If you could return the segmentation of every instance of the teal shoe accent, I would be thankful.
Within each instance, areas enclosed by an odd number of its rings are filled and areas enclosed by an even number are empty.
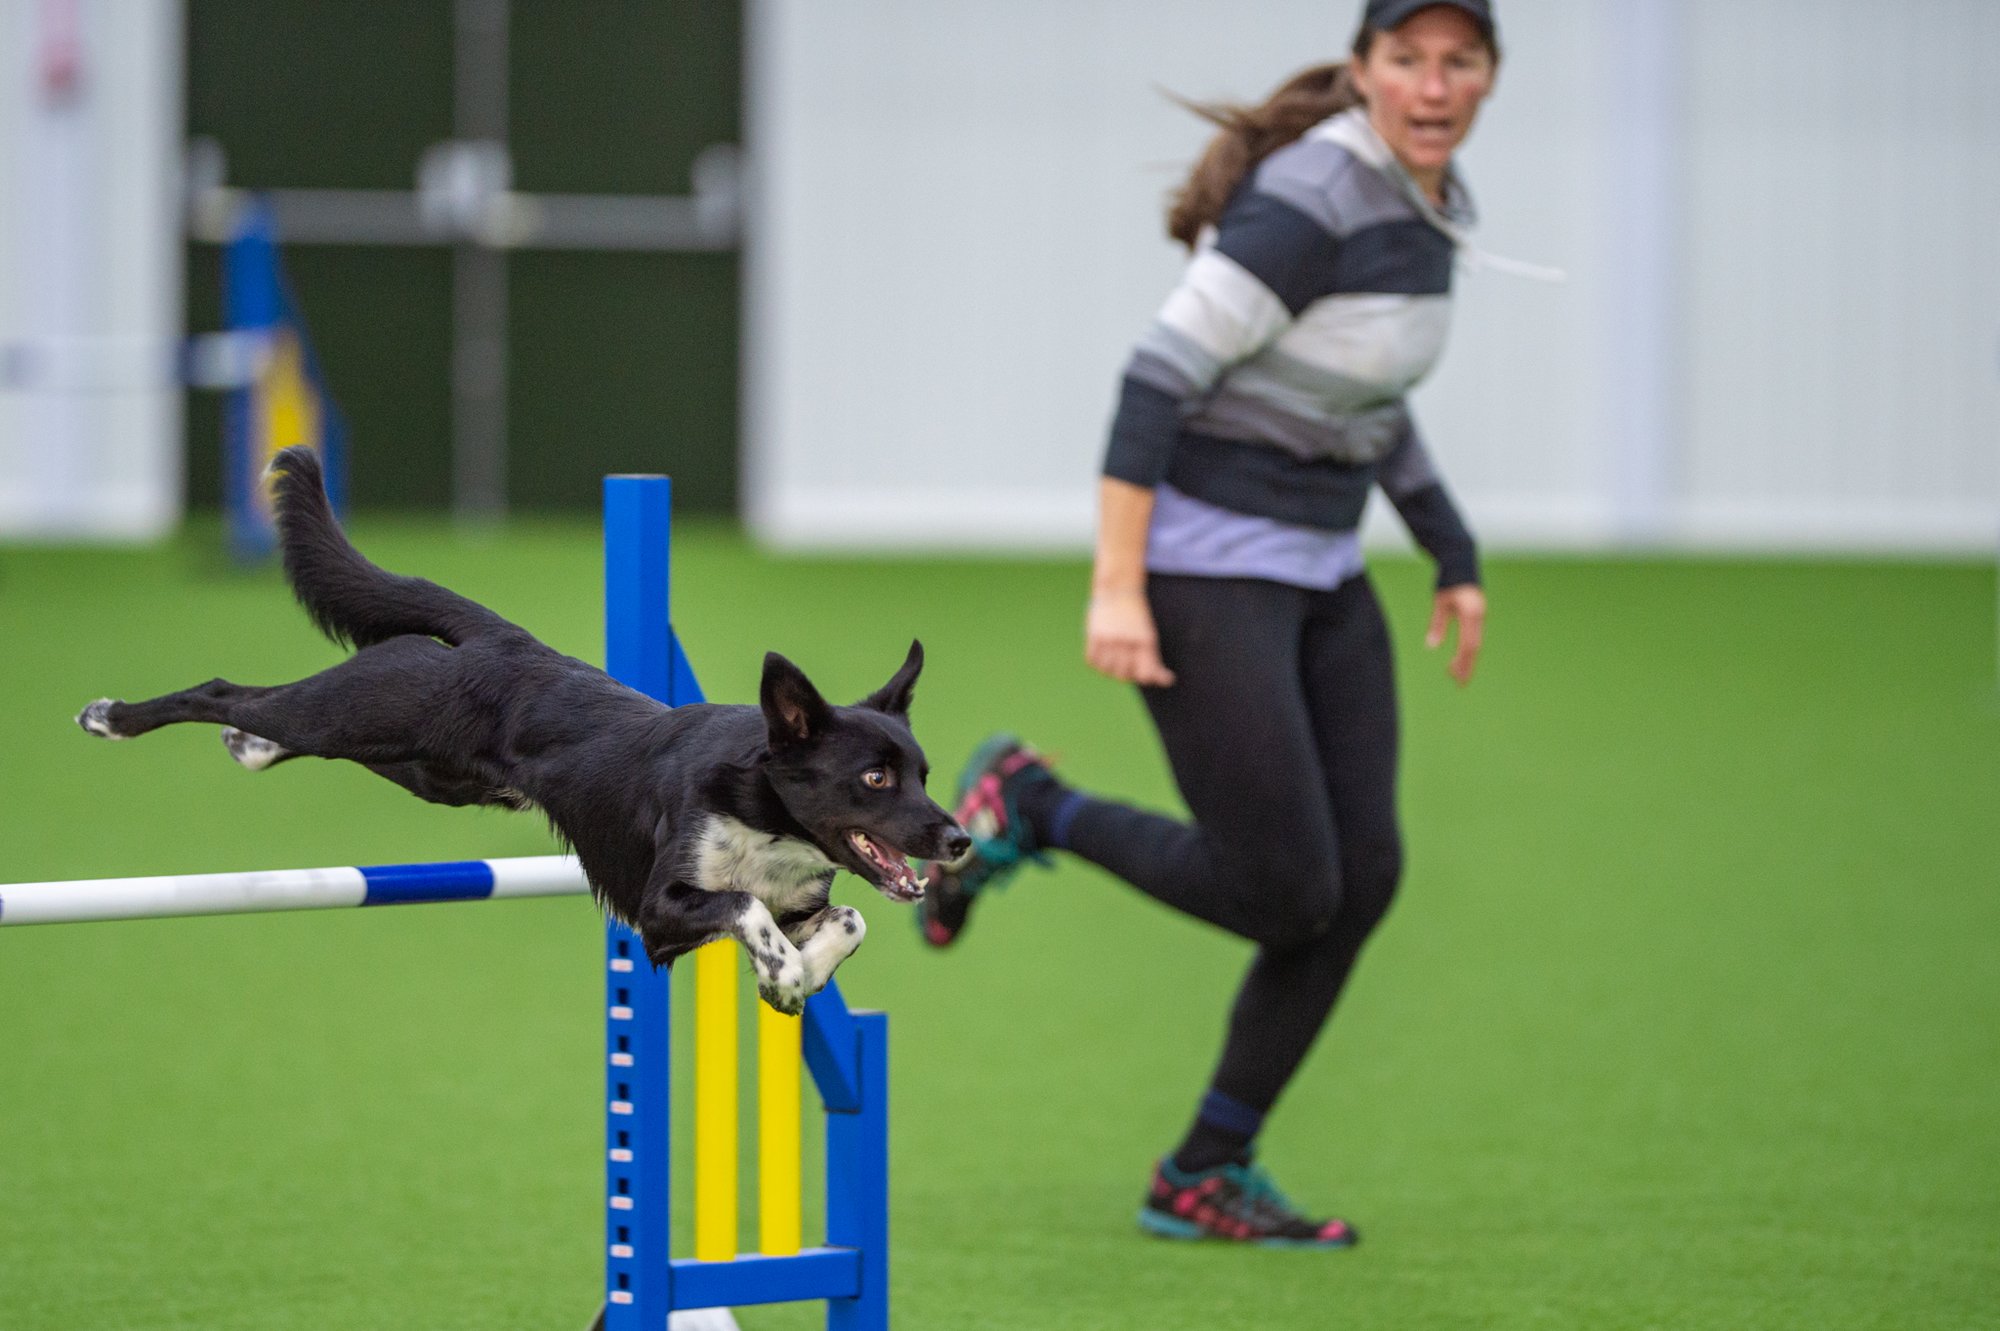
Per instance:
[[[1158,1237],[1180,1240],[1211,1239],[1277,1248],[1339,1249],[1355,1246],[1360,1236],[1353,1226],[1340,1219],[1313,1220],[1300,1215],[1263,1169],[1247,1161],[1192,1173],[1175,1168],[1170,1158],[1160,1161],[1138,1219],[1142,1229]]]
[[[1140,1227],[1156,1237],[1178,1240],[1197,1240],[1206,1237],[1206,1232],[1196,1223],[1142,1207],[1137,1216]]]
[[[927,881],[926,895],[914,915],[920,934],[931,946],[943,948],[955,942],[967,923],[972,903],[983,890],[1003,888],[1023,863],[1050,864],[1049,856],[1034,844],[1032,832],[1007,792],[1008,778],[1031,766],[1044,767],[1043,759],[1014,736],[1003,732],[990,736],[977,747],[960,773],[954,817],[971,838],[971,849],[957,863],[930,862],[920,868]]]

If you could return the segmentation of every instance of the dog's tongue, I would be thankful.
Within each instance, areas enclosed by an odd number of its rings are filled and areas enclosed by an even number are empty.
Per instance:
[[[864,858],[882,873],[885,887],[900,899],[914,900],[922,895],[925,885],[905,859],[891,848],[877,843],[863,833],[857,831],[850,834],[851,842]]]

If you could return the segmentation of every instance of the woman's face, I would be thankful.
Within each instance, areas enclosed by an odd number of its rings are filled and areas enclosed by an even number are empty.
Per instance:
[[[1372,124],[1405,168],[1421,183],[1433,189],[1441,183],[1452,153],[1469,133],[1481,104],[1494,86],[1496,62],[1473,20],[1455,7],[1440,5],[1418,11],[1398,27],[1377,33],[1365,58],[1356,57],[1351,66],[1356,85],[1366,99]]]

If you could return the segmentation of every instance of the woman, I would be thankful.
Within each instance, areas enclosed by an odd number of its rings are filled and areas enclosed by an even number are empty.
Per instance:
[[[934,946],[955,942],[979,893],[1054,848],[1084,856],[1166,904],[1253,941],[1259,949],[1235,1003],[1221,1060],[1186,1137],[1158,1166],[1139,1221],[1159,1236],[1348,1247],[1359,1237],[1348,1222],[1298,1215],[1251,1156],[1259,1127],[1325,1023],[1365,940],[1386,912],[1402,868],[1395,804],[1397,717],[1388,633],[1363,565],[1357,528],[1370,487],[1380,485],[1439,570],[1427,645],[1458,632],[1449,671],[1462,686],[1473,676],[1485,612],[1474,544],[1445,491],[1403,400],[1441,350],[1454,252],[1472,210],[1450,161],[1493,85],[1499,55],[1490,6],[1482,1],[1369,0],[1348,63],[1305,71],[1256,109],[1204,112],[1223,126],[1170,210],[1169,232],[1195,252],[1185,275],[1129,362],[1105,462],[1084,656],[1095,670],[1140,687],[1193,820],[1188,824],[1072,790],[1018,740],[998,735],[976,753],[961,783],[960,821],[976,836],[973,854],[955,866],[934,865],[920,923]]]

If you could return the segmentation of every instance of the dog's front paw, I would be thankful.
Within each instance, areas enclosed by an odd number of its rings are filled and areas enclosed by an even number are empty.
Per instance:
[[[791,1016],[800,1016],[803,1012],[808,995],[803,968],[796,968],[794,982],[787,982],[783,979],[773,981],[760,979],[758,989],[760,998],[776,1011]]]
[[[109,720],[109,711],[117,702],[112,699],[100,699],[89,704],[75,719],[78,725],[88,733],[101,738],[116,740],[127,738],[113,729]]]
[[[775,946],[753,950],[753,966],[757,979],[760,998],[777,1011],[796,1016],[803,1012],[805,1000],[809,993],[807,968],[803,957],[794,948]]]
[[[860,912],[851,906],[829,907],[819,919],[817,929],[799,946],[808,974],[808,992],[816,993],[824,988],[839,965],[859,947],[866,934],[866,923]]]

